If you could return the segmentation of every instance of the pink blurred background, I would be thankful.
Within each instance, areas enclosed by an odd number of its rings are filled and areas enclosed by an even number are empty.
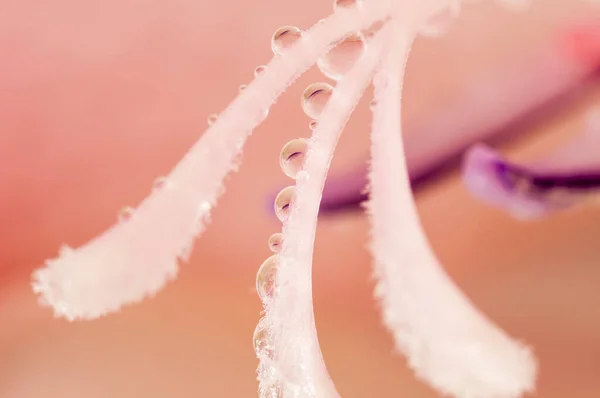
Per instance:
[[[27,281],[31,270],[56,253],[62,242],[77,247],[114,222],[119,208],[136,204],[146,195],[155,177],[167,173],[205,128],[207,115],[221,110],[252,77],[254,68],[270,59],[270,36],[279,26],[290,23],[305,28],[331,12],[330,0],[274,1],[109,0],[104,2],[61,0],[50,2],[0,0],[0,231],[0,398],[250,397],[256,394],[254,355],[251,336],[262,309],[253,287],[258,266],[269,255],[266,240],[280,225],[265,209],[266,196],[289,182],[278,167],[279,148],[289,139],[309,135],[308,122],[299,105],[300,93],[307,84],[323,78],[315,71],[308,72],[279,102],[248,143],[242,169],[228,180],[227,193],[214,213],[212,225],[198,243],[190,263],[183,265],[179,278],[155,298],[95,322],[70,324],[52,319],[50,310],[38,308]],[[592,398],[600,395],[600,326],[599,207],[588,206],[524,225],[471,199],[454,171],[421,189],[416,196],[420,214],[435,250],[453,278],[484,311],[509,332],[533,344],[541,362],[539,398]],[[372,299],[371,260],[366,248],[369,226],[363,214],[358,212],[323,218],[318,229],[315,257],[315,301],[318,331],[327,365],[343,397],[436,397],[434,391],[414,380],[400,356],[392,352],[392,340],[381,325],[376,303]],[[456,93],[475,72],[526,54],[572,22],[591,17],[592,11],[576,1],[548,0],[519,15],[485,2],[467,6],[456,26],[441,40],[418,39],[410,61],[405,92],[405,123],[433,116],[430,110],[458,100]],[[529,159],[553,149],[579,131],[585,111],[600,100],[600,84],[573,103],[523,132],[528,135],[513,140],[504,148],[517,159]],[[368,97],[357,111],[344,134],[332,168],[337,171],[353,168],[368,158]]]

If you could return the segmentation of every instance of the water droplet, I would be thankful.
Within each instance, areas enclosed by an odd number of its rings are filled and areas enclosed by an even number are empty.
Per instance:
[[[294,26],[283,26],[278,29],[273,35],[271,40],[271,44],[272,50],[275,55],[279,55],[284,49],[288,48],[299,39],[302,35],[302,31],[298,28]]]
[[[304,91],[302,95],[302,100],[301,102],[302,108],[306,115],[313,119],[317,119],[319,118],[332,94],[333,90],[332,86],[326,83],[315,83],[308,86]]]
[[[269,238],[268,243],[269,249],[274,253],[278,253],[281,251],[283,242],[283,234],[281,233],[275,233]]]
[[[458,18],[460,13],[460,1],[453,1],[446,7],[428,19],[424,24],[419,27],[419,34],[423,35],[423,36],[436,38],[444,35]]]
[[[295,178],[297,173],[302,170],[304,159],[307,149],[308,144],[306,139],[300,138],[298,139],[294,139],[285,144],[281,151],[280,160],[280,165],[284,173],[291,178]]]
[[[363,0],[334,0],[334,10],[342,9],[346,9],[361,5],[362,1]]]
[[[321,72],[327,77],[337,81],[341,79],[353,66],[356,62],[364,54],[366,44],[362,34],[354,34],[341,41],[327,53],[322,56],[318,59],[317,64]]]
[[[270,298],[273,294],[275,285],[275,280],[277,269],[277,255],[272,255],[263,262],[259,268],[256,278],[256,289],[260,299],[264,302]]]
[[[257,67],[256,67],[254,71],[254,74],[256,77],[262,74],[266,70],[266,66],[265,65],[261,65]]]
[[[159,190],[164,188],[167,187],[168,183],[168,179],[165,177],[161,176],[161,177],[156,178],[153,184],[153,190]]]
[[[318,124],[317,120],[311,120],[309,123],[309,129],[313,131],[315,130]]]
[[[118,221],[120,222],[124,222],[130,220],[133,215],[135,210],[131,207],[124,207],[119,211],[118,216]]]
[[[254,332],[253,336],[253,340],[255,352],[257,356],[261,356],[265,355],[270,356],[272,355],[272,351],[270,348],[269,336],[267,328],[264,325],[264,319],[261,319],[257,325]]]
[[[277,196],[275,200],[275,212],[277,217],[281,222],[285,222],[289,216],[291,210],[292,202],[295,192],[295,186],[288,186],[280,191]]]
[[[210,114],[208,118],[208,125],[211,126],[217,121],[218,115],[216,114]]]

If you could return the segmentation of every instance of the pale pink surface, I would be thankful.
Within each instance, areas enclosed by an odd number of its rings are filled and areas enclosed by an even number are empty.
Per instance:
[[[81,243],[112,222],[117,208],[140,200],[155,176],[164,173],[194,140],[206,121],[204,115],[223,107],[237,87],[268,54],[267,40],[274,27],[250,22],[265,14],[254,4],[239,3],[239,27],[229,26],[230,37],[218,37],[215,14],[179,3],[158,20],[183,20],[171,27],[186,46],[138,44],[134,52],[155,54],[142,60],[124,59],[116,70],[146,71],[148,84],[159,88],[151,95],[141,89],[135,102],[125,95],[130,77],[120,82],[99,66],[89,79],[77,79],[65,72],[62,84],[40,84],[27,90],[13,88],[3,93],[3,122],[12,135],[2,134],[4,161],[12,166],[3,169],[3,227],[2,266],[28,267],[53,254],[64,238],[70,243]],[[215,226],[200,245],[194,263],[162,297],[106,321],[77,326],[52,323],[36,308],[26,290],[26,281],[16,275],[14,288],[3,288],[2,325],[15,325],[1,331],[3,350],[1,385],[3,396],[132,396],[193,395],[244,396],[254,392],[253,357],[249,336],[257,319],[258,304],[252,289],[255,269],[266,254],[264,242],[276,225],[251,208],[261,208],[264,192],[282,179],[277,166],[277,152],[285,139],[273,139],[291,125],[305,125],[293,93],[263,129],[273,133],[255,141],[247,155],[247,168],[229,184],[230,192],[215,216]],[[420,207],[433,240],[455,276],[497,318],[514,329],[523,329],[541,348],[548,363],[541,396],[592,396],[597,389],[593,375],[597,365],[590,349],[599,324],[585,312],[587,302],[597,301],[590,278],[594,257],[594,213],[551,220],[534,228],[540,235],[521,244],[522,229],[478,207],[469,210],[456,204],[467,200],[460,188],[446,183],[432,194],[424,193]],[[328,267],[317,271],[317,304],[324,315],[336,318],[316,320],[325,326],[322,337],[343,396],[366,396],[373,391],[391,396],[401,390],[427,396],[427,392],[402,374],[400,360],[389,358],[390,341],[379,330],[364,283],[369,262],[361,247],[366,226],[359,217],[323,226],[316,259]],[[273,11],[272,23],[307,22],[329,10],[329,3],[309,10],[305,3],[294,7],[273,2],[264,6]],[[482,217],[505,234],[478,237],[479,251],[468,254],[467,245]],[[116,19],[134,20],[141,14],[125,8],[104,15],[121,43],[128,42]],[[225,58],[249,26],[263,40],[248,40],[237,54],[244,64]],[[499,268],[505,271],[500,281],[483,270],[475,271],[468,266],[476,255],[484,256],[489,269]],[[346,153],[336,165],[347,164],[365,148],[357,143],[342,141]],[[160,71],[166,49],[179,55],[169,58],[187,73]],[[35,59],[31,51],[25,56],[10,58],[15,70],[28,77],[25,59]],[[353,303],[353,311],[334,309],[333,291]],[[516,319],[512,308],[524,302],[535,320]],[[212,32],[214,41],[201,56],[197,53],[198,38]],[[91,106],[90,93],[103,93],[96,98],[107,109]],[[516,291],[509,298],[493,289],[500,285]],[[61,105],[52,94],[57,89],[69,102]],[[195,76],[200,69],[214,78],[222,73],[223,80]],[[180,139],[164,133],[169,129],[184,131]],[[3,14],[13,25],[27,19]],[[567,122],[555,126],[556,133],[569,130]],[[252,234],[245,228],[231,229],[231,225],[253,225]],[[53,5],[55,11],[78,10],[71,4],[64,8]],[[519,280],[508,281],[520,266]],[[352,136],[364,143],[355,126]],[[85,64],[70,66],[72,72],[82,69]],[[446,213],[448,204],[454,204],[455,213]],[[525,285],[539,294],[518,290]],[[61,25],[70,32],[68,23],[54,25],[56,32]],[[562,291],[564,300],[550,301]],[[46,144],[32,149],[29,141]],[[85,7],[85,14],[103,17]],[[211,357],[218,365],[209,366],[206,359]],[[105,34],[105,25],[92,27]],[[545,16],[559,13],[550,7]],[[272,152],[272,163],[262,161]],[[540,233],[551,226],[553,234]],[[228,89],[216,90],[226,81]],[[76,34],[71,40],[86,41]],[[569,260],[579,261],[564,269]],[[230,5],[220,12],[232,13]],[[509,240],[499,244],[499,235]],[[323,286],[336,289],[324,293]],[[560,345],[575,344],[570,350]],[[17,338],[18,330],[28,331]],[[284,132],[290,138],[299,134]],[[223,310],[232,316],[224,319]]]

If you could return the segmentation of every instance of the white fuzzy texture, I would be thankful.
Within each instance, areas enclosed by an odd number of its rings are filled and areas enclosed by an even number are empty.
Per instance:
[[[276,357],[274,361],[259,357],[261,363],[258,370],[261,387],[261,397],[270,397],[266,393],[270,385],[277,384],[283,388],[283,396],[292,398],[334,398],[339,396],[327,372],[319,347],[313,312],[312,297],[312,255],[320,200],[332,157],[343,128],[371,80],[380,57],[385,40],[389,38],[389,33],[385,27],[367,44],[365,54],[337,85],[327,105],[311,138],[303,169],[297,177],[296,193],[290,216],[283,229],[283,247],[278,259],[278,268],[275,294],[266,304],[263,325],[270,330],[272,348]]]
[[[304,33],[302,39],[280,57],[275,57],[266,68],[231,104],[171,172],[163,189],[157,190],[142,202],[128,221],[118,223],[90,242],[74,250],[63,250],[57,259],[48,260],[45,267],[34,272],[33,290],[41,296],[40,301],[53,307],[56,316],[70,319],[91,319],[119,310],[123,305],[136,302],[159,291],[167,281],[177,274],[178,258],[185,258],[191,249],[194,239],[203,229],[211,209],[223,190],[223,179],[235,166],[243,145],[253,128],[263,121],[271,105],[292,82],[315,62],[319,55],[325,52],[332,43],[352,32],[365,28],[386,15],[388,1],[378,1],[359,11],[353,10],[338,13]]]
[[[372,222],[372,250],[376,265],[375,272],[378,279],[376,294],[381,300],[385,324],[392,332],[398,349],[407,356],[409,364],[421,378],[443,393],[460,398],[514,398],[533,389],[536,376],[536,362],[528,348],[512,340],[474,308],[470,302],[456,287],[440,266],[429,245],[420,223],[412,195],[402,142],[400,115],[402,79],[409,50],[409,32],[398,30],[394,37],[400,38],[399,43],[385,56],[374,80],[376,104],[373,111],[372,158],[370,180],[371,198],[368,207]]]

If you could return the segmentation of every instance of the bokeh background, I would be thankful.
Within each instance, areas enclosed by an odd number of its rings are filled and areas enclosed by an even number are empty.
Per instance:
[[[72,324],[53,319],[49,310],[38,308],[29,286],[29,274],[64,243],[77,247],[114,222],[119,208],[138,203],[147,193],[156,176],[166,174],[205,129],[207,115],[221,110],[252,77],[254,68],[270,59],[270,35],[284,23],[307,27],[331,12],[330,0],[281,1],[131,0],[84,1],[58,0],[52,2],[0,0],[0,307],[0,398],[73,398],[256,397],[255,366],[251,335],[262,310],[253,286],[258,265],[269,255],[266,240],[280,225],[266,207],[267,196],[289,183],[278,167],[279,150],[288,139],[309,135],[308,122],[298,103],[303,87],[323,77],[312,70],[287,92],[248,143],[241,171],[231,176],[210,228],[199,241],[190,262],[182,266],[179,277],[155,298],[98,321]],[[429,238],[449,273],[483,311],[514,335],[533,344],[542,365],[538,396],[545,398],[591,398],[600,396],[600,265],[600,207],[592,205],[524,224],[471,199],[454,170],[439,177],[416,192],[419,211]],[[366,217],[359,210],[322,218],[317,235],[314,278],[317,325],[326,362],[343,398],[396,397],[429,398],[439,396],[412,377],[383,327],[372,295],[371,260],[366,248],[369,227]],[[580,19],[600,16],[581,2],[566,0],[538,0],[528,12],[514,14],[487,2],[467,6],[451,33],[439,40],[418,39],[410,60],[405,92],[405,124],[436,116],[432,109],[460,100],[455,93],[478,71],[522,56]],[[584,95],[515,135],[502,149],[516,159],[530,159],[552,150],[581,129],[584,114],[594,102],[600,104],[600,85],[590,84]],[[333,165],[334,172],[352,168],[367,160],[369,123],[368,97],[347,126]]]

